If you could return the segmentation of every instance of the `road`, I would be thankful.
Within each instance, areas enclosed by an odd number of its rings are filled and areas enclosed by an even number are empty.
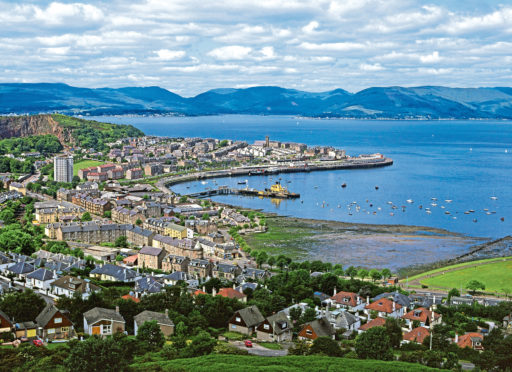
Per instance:
[[[238,348],[243,350],[247,350],[250,354],[259,356],[276,357],[281,356],[285,356],[289,353],[287,349],[278,350],[274,350],[263,347],[252,341],[253,347],[251,348],[247,348],[244,343],[244,341],[231,341],[230,344]]]

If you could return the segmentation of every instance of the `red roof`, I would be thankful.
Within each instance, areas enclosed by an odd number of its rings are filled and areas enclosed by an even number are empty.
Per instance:
[[[430,333],[428,329],[424,327],[417,327],[403,335],[403,339],[412,342],[416,342],[422,344],[424,339],[430,335]]]
[[[376,310],[374,311],[389,313],[387,314],[393,313],[393,306],[394,304],[396,310],[398,310],[402,307],[399,303],[394,303],[393,301],[386,298],[382,298],[366,306],[365,308],[371,310]]]
[[[218,295],[229,298],[243,299],[242,298],[246,297],[246,295],[232,288],[221,288],[218,293]]]
[[[371,328],[380,326],[384,326],[386,319],[379,317],[376,318],[363,325],[359,328],[359,330],[366,331]]]
[[[135,255],[129,256],[123,259],[123,261],[125,264],[130,263],[134,264],[137,259],[138,259],[138,255],[136,253]]]
[[[135,303],[139,303],[140,301],[141,300],[129,294],[127,294],[121,297],[121,298],[125,300],[131,300],[135,302]]]
[[[427,322],[427,318],[430,322],[432,319],[432,314],[434,318],[434,320],[437,319],[441,316],[440,315],[427,309],[423,307],[421,307],[410,311],[401,318],[412,320],[417,320],[424,323]]]
[[[356,293],[350,292],[339,292],[337,293],[331,297],[332,300],[339,304],[352,306],[353,307],[357,306],[358,297],[359,297]]]
[[[199,289],[197,290],[193,293],[194,296],[201,295],[206,295],[207,293]]]
[[[473,332],[472,333],[468,333],[464,335],[459,337],[457,344],[460,348],[466,348],[464,347],[474,348],[472,339],[480,339],[480,343],[483,339],[483,335],[479,333]],[[482,346],[478,347],[476,348],[482,348],[480,347]]]

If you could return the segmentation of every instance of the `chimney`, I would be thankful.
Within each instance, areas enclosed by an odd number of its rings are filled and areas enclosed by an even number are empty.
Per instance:
[[[366,301],[367,305],[369,305],[369,297],[368,295]]]
[[[455,339],[455,343],[458,343],[458,335],[456,332]]]
[[[337,294],[337,289],[335,286],[334,289],[333,296]]]
[[[115,308],[116,313],[119,313],[119,306],[116,306],[116,310]]]
[[[216,296],[217,294],[216,288],[214,286],[212,289],[212,296]]]
[[[395,301],[392,301],[393,305],[393,312],[397,311],[396,310],[396,305]]]
[[[234,282],[233,285],[233,289],[237,288],[236,287]]]
[[[204,285],[203,284],[202,291],[206,293],[206,289]]]
[[[411,321],[409,321],[409,331],[413,330],[412,329],[412,326],[413,322]]]
[[[169,312],[167,308],[165,310],[165,314],[168,318],[168,312]]]

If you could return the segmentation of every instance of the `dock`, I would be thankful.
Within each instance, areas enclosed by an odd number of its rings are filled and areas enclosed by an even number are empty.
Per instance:
[[[236,189],[238,188],[230,188],[226,186],[221,186],[218,188],[201,191],[200,192],[181,195],[179,196],[186,196],[192,198],[208,198],[213,196],[224,195],[239,195],[261,197],[288,199],[299,198],[301,194],[293,193],[281,193],[273,192],[269,190],[261,191],[256,189],[250,188]]]

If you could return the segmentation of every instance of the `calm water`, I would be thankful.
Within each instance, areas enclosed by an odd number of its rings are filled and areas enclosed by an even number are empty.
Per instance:
[[[171,136],[227,138],[249,141],[262,140],[267,134],[273,140],[302,142],[311,145],[327,145],[343,148],[351,155],[380,152],[394,159],[394,165],[385,168],[365,170],[348,170],[234,178],[208,180],[208,184],[194,183],[177,185],[173,189],[182,194],[220,185],[240,186],[236,182],[247,178],[249,186],[260,189],[268,187],[280,177],[289,190],[301,194],[300,200],[286,200],[278,204],[266,199],[231,196],[218,196],[216,200],[298,217],[378,224],[401,224],[437,227],[474,236],[499,238],[512,232],[512,122],[496,121],[377,121],[355,120],[322,120],[277,116],[215,116],[185,118],[159,117],[102,117],[96,119],[110,122],[132,124],[150,135]],[[388,202],[394,203],[399,209],[392,210]],[[426,208],[431,208],[431,214],[426,214]],[[346,183],[347,187],[342,190],[341,183]],[[463,214],[472,209],[475,213]],[[351,208],[346,206],[355,201]]]

